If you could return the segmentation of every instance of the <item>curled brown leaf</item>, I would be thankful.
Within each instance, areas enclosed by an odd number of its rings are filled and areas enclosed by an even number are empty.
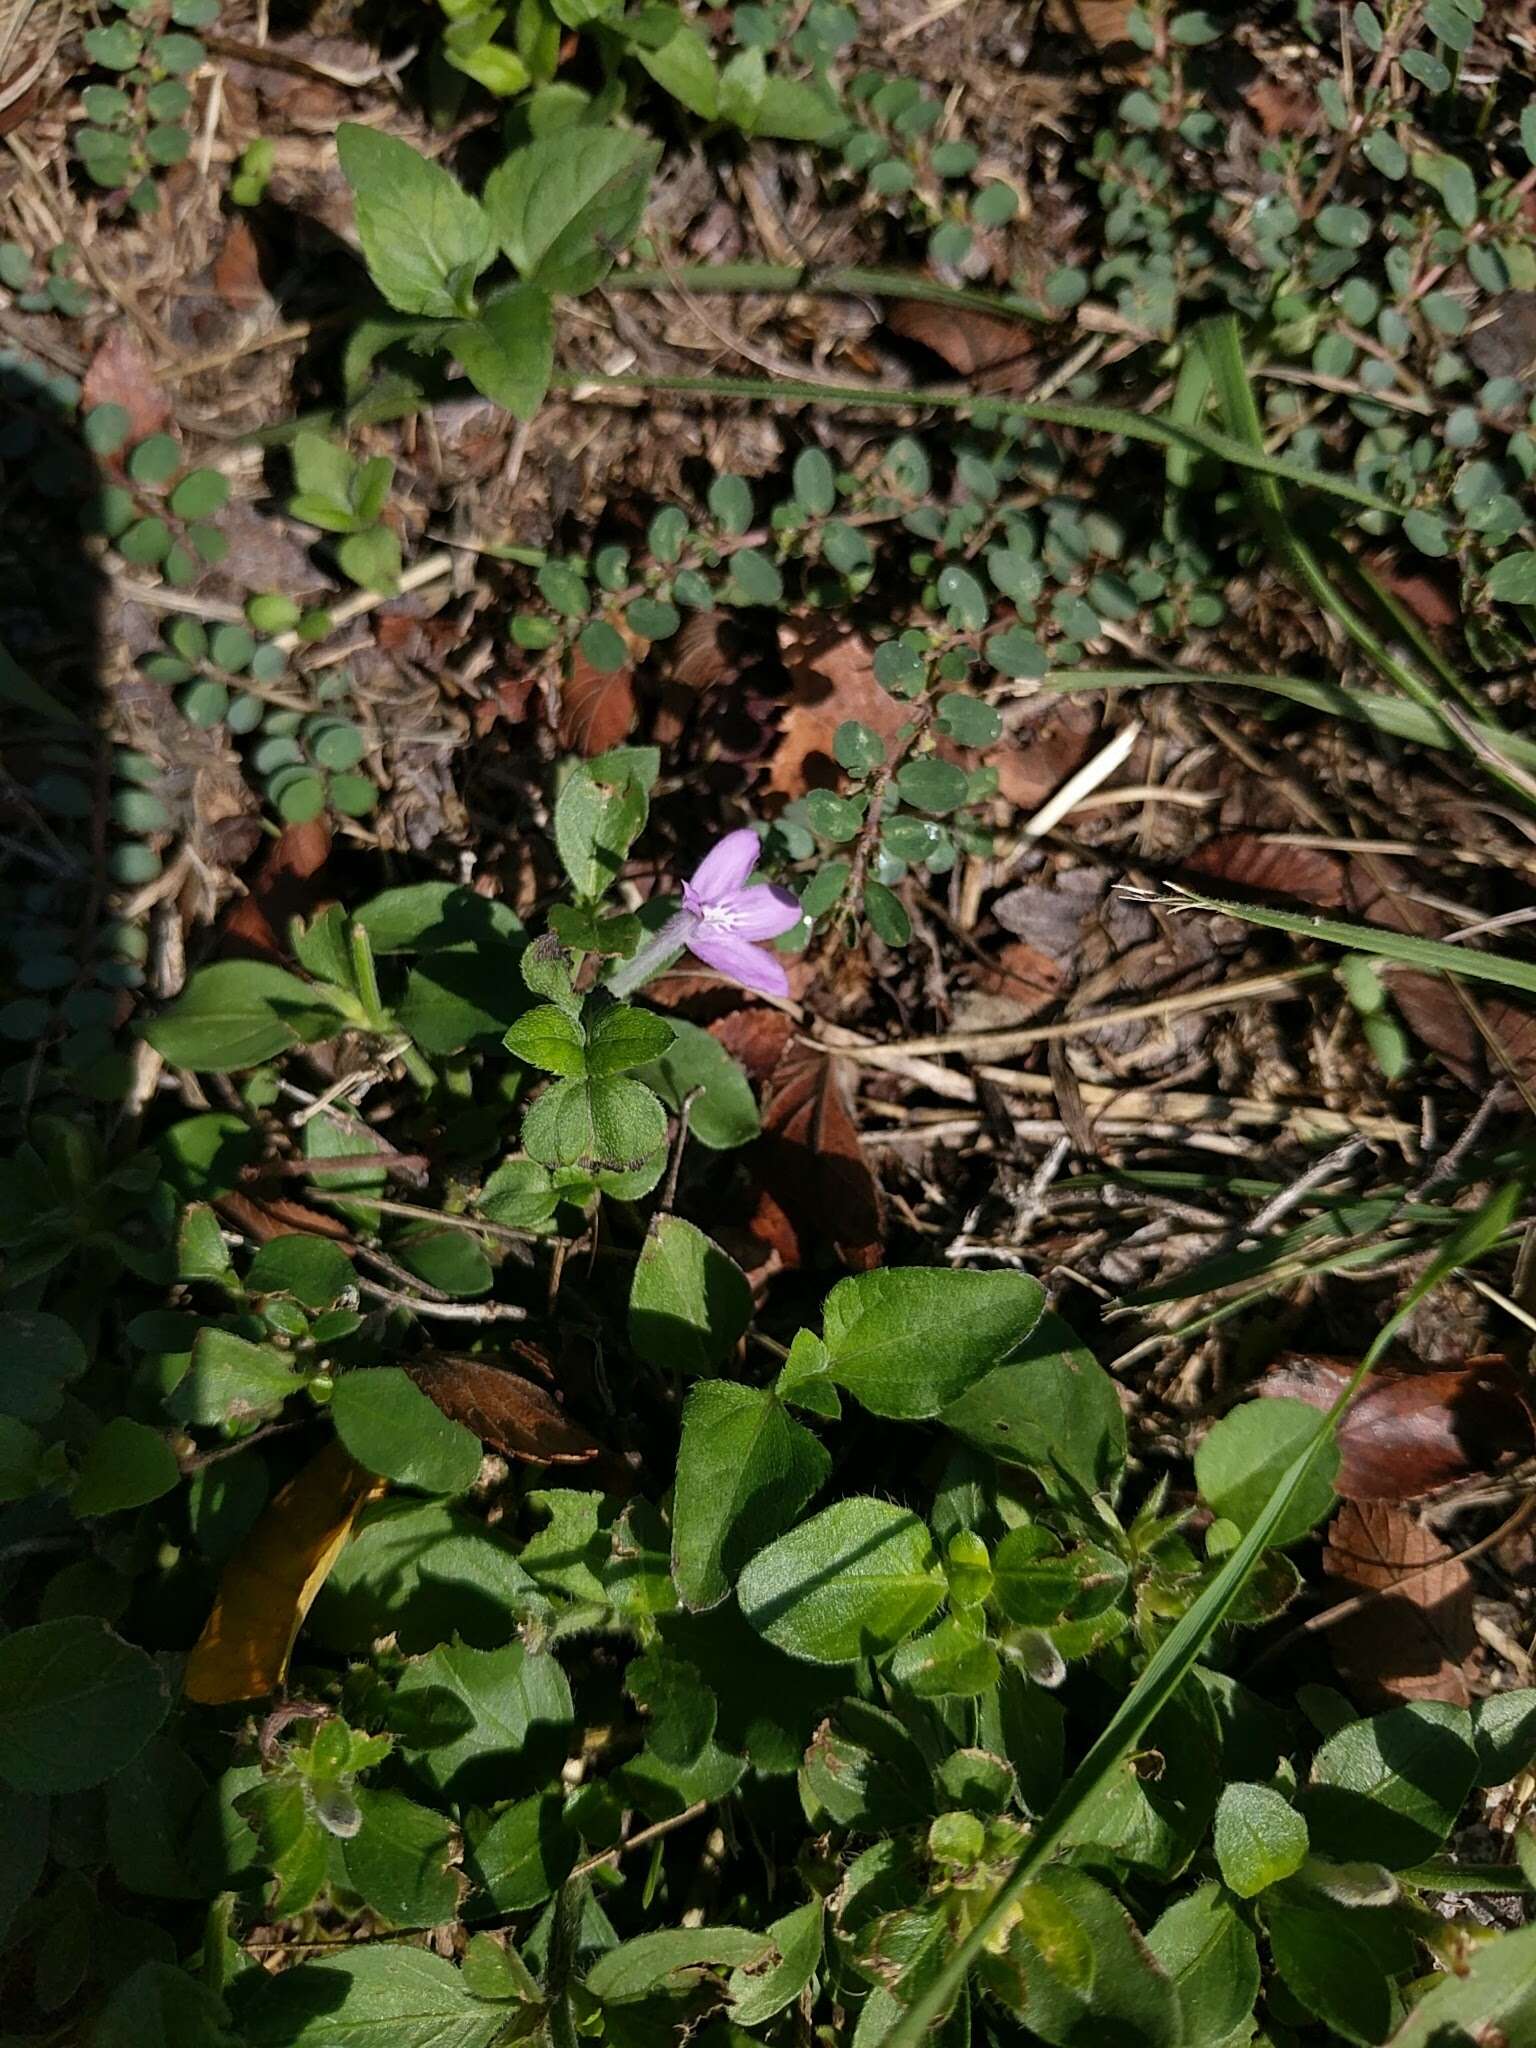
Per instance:
[[[1467,1669],[1477,1647],[1471,1571],[1412,1512],[1388,1502],[1345,1502],[1330,1527],[1323,1560],[1325,1572],[1345,1590],[1373,1595],[1333,1625],[1329,1637],[1337,1671],[1359,1703],[1373,1708],[1409,1700],[1436,1700],[1464,1706],[1472,1699]]]
[[[517,1374],[484,1360],[447,1353],[430,1353],[408,1362],[406,1369],[417,1384],[445,1414],[464,1425],[504,1456],[539,1464],[584,1464],[600,1456],[603,1446],[567,1416],[549,1392]]]
[[[1369,1381],[1343,1417],[1337,1432],[1342,1464],[1334,1487],[1345,1500],[1400,1502],[1415,1499],[1470,1475],[1490,1472],[1513,1459],[1530,1455],[1533,1447],[1532,1419],[1515,1376],[1503,1359],[1482,1359],[1451,1370],[1378,1374]],[[1258,1385],[1260,1394],[1301,1400],[1319,1409],[1330,1408],[1351,1377],[1355,1361],[1326,1355],[1289,1353],[1278,1359]]]

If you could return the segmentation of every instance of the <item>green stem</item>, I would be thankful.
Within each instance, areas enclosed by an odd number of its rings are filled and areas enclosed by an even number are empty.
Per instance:
[[[357,992],[365,1012],[368,1028],[374,1032],[385,1032],[391,1027],[383,1005],[371,944],[365,927],[355,922],[348,929],[349,953]]]
[[[1499,772],[1499,742],[1473,744],[1464,719],[1449,719],[1435,689],[1336,588],[1310,544],[1303,540],[1291,519],[1275,476],[1255,473],[1246,480],[1245,488],[1264,542],[1297,583],[1340,626],[1383,677],[1440,724],[1453,742],[1490,771],[1503,788],[1529,806],[1533,800],[1527,777]],[[1224,314],[1200,324],[1199,345],[1209,361],[1218,406],[1228,428],[1253,450],[1262,447],[1262,424],[1246,369],[1236,317]],[[1489,727],[1489,712],[1449,666],[1434,660],[1441,682],[1463,697]],[[1393,626],[1405,630],[1389,599],[1369,586]]]
[[[897,270],[737,263],[615,270],[604,280],[604,291],[686,291],[698,294],[768,293],[866,296],[910,300],[1039,325],[1056,324],[1046,308],[1015,297],[946,286],[924,275]]]
[[[550,386],[584,395],[610,390],[641,390],[660,393],[771,400],[781,404],[826,404],[916,409],[983,410],[1001,415],[1211,454],[1239,469],[1326,493],[1344,502],[1395,517],[1399,509],[1378,494],[1338,473],[1316,470],[1292,458],[1275,456],[1219,429],[1186,425],[1159,414],[1142,414],[1111,406],[1042,403],[953,387],[929,388],[820,384],[785,378],[658,376],[637,372],[607,375],[557,367]]]
[[[1312,679],[1272,676],[1260,673],[1170,669],[1103,670],[1083,668],[1059,671],[1040,680],[1038,688],[1058,692],[1179,685],[1213,689],[1240,688],[1270,694],[1331,715],[1366,723],[1395,738],[1441,750],[1453,749],[1458,743],[1438,712],[1427,712],[1418,703],[1387,693],[1347,688]],[[1468,730],[1488,746],[1499,745],[1513,763],[1536,771],[1536,741],[1472,721]]]
[[[438,1086],[438,1077],[434,1069],[413,1043],[405,1043],[395,1054],[407,1073],[427,1095],[432,1093]]]
[[[1444,1893],[1493,1893],[1512,1894],[1536,1890],[1536,1885],[1516,1865],[1476,1864],[1458,1865],[1452,1858],[1438,1858],[1419,1866],[1401,1870],[1397,1874],[1402,1883],[1416,1888]]]

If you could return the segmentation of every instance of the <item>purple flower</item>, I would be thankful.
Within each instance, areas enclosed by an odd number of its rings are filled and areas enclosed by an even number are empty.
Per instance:
[[[781,960],[764,944],[794,928],[803,914],[793,894],[775,885],[748,886],[748,878],[758,862],[760,847],[756,834],[745,827],[726,835],[706,856],[683,889],[683,911],[674,922],[679,928],[673,943],[682,942],[701,962],[751,991],[782,997],[788,994],[788,978]]]
[[[782,962],[764,943],[789,931],[801,920],[801,908],[792,893],[775,885],[747,886],[759,855],[759,842],[753,831],[744,828],[728,834],[709,852],[683,888],[683,905],[634,955],[615,969],[605,984],[614,998],[625,1000],[686,950],[727,978],[755,992],[782,997],[788,995],[788,978]]]

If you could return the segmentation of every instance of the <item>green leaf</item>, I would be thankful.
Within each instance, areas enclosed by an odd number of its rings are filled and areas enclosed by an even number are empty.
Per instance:
[[[34,1429],[10,1416],[0,1415],[0,1503],[25,1499],[51,1483],[55,1484],[66,1475],[55,1471],[50,1475],[47,1462],[47,1448],[41,1435]]]
[[[666,41],[653,48],[636,41],[631,43],[632,54],[662,89],[700,118],[707,121],[715,119],[718,112],[719,76],[706,39],[697,31],[682,22]]]
[[[358,124],[344,122],[337,132],[341,168],[355,195],[357,228],[371,276],[385,299],[401,311],[439,319],[453,318],[466,310],[473,282],[491,261],[496,241],[484,210],[442,166],[428,161],[401,139]]]
[[[853,1276],[837,1284],[823,1306],[829,1375],[875,1413],[905,1420],[934,1416],[979,1379],[1019,1350],[1040,1318],[1044,1297],[1036,1281],[1020,1274],[897,1268]]]
[[[106,1789],[106,1843],[115,1877],[130,1890],[158,1898],[197,1899],[217,1891],[250,1870],[259,1850],[247,1825],[234,1813],[224,1787],[210,1788],[201,1770],[176,1742],[163,1735],[153,1738],[130,1771],[119,1772]]]
[[[763,1637],[792,1656],[814,1663],[851,1663],[891,1648],[918,1629],[944,1598],[945,1583],[927,1527],[910,1511],[870,1497],[852,1497],[827,1508],[759,1553],[741,1575],[737,1595],[744,1616]]]
[[[1040,1525],[1029,1523],[1010,1529],[999,1542],[991,1562],[997,1605],[1010,1619],[1027,1628],[1049,1629],[1059,1623],[1090,1620],[1115,1604],[1126,1583],[1126,1566],[1112,1552],[1087,1542],[1065,1551],[1057,1539]]]
[[[398,1682],[397,1702],[430,1718],[431,1741],[417,1745],[402,1737],[417,1771],[437,1790],[459,1798],[504,1797],[517,1776],[558,1770],[572,1718],[572,1700],[566,1677],[555,1657],[514,1643],[488,1652],[456,1644],[439,1648],[409,1665]]]
[[[340,1032],[343,1021],[319,989],[276,966],[258,961],[226,960],[195,970],[178,1000],[142,1030],[146,1039],[169,1063],[206,1072],[226,1072],[254,1066],[297,1044]]]
[[[1326,1421],[1321,1411],[1289,1398],[1260,1398],[1238,1406],[1214,1425],[1196,1450],[1195,1471],[1200,1495],[1220,1517],[1247,1531],[1259,1518],[1281,1475],[1322,1434]],[[1333,1503],[1333,1482],[1340,1461],[1336,1445],[1325,1445],[1271,1540],[1279,1547],[1300,1540],[1327,1511]]]
[[[225,2024],[227,2013],[223,2001],[207,1985],[169,1962],[154,1960],[143,1962],[116,1985],[90,2031],[91,2048],[241,2048],[236,2036]]]
[[[619,748],[573,768],[563,785],[555,807],[554,829],[557,851],[577,896],[587,899],[601,898],[617,876],[623,860],[648,818],[648,792],[659,770],[659,756],[653,748]]]
[[[1240,2031],[1251,2018],[1260,1987],[1260,1966],[1254,1935],[1217,1885],[1207,1884],[1169,1907],[1146,1933],[1147,1947],[1172,1981],[1178,1994],[1186,2041],[1216,2044],[1244,2038]]]
[[[396,1499],[366,1509],[322,1588],[308,1622],[308,1638],[336,1651],[367,1651],[378,1637],[394,1633],[403,1652],[414,1655],[458,1636],[474,1648],[497,1648],[509,1639],[521,1615],[541,1610],[545,1604],[505,1537],[445,1502]]]
[[[1214,1849],[1224,1883],[1240,1898],[1248,1899],[1295,1874],[1310,1851],[1306,1820],[1279,1792],[1261,1784],[1233,1783],[1223,1789],[1214,1823]]]
[[[446,346],[457,356],[474,388],[523,422],[536,415],[548,390],[553,366],[554,334],[553,306],[548,291],[537,285],[523,283],[491,299],[475,320],[451,328],[445,337]]]
[[[759,1135],[761,1126],[756,1099],[744,1069],[706,1029],[679,1019],[673,1023],[674,1041],[658,1060],[637,1071],[637,1078],[653,1089],[671,1109],[680,1113],[686,1101],[689,1133],[708,1149],[723,1150],[746,1144]]]
[[[164,1404],[171,1416],[187,1425],[209,1427],[260,1420],[273,1414],[301,1384],[290,1356],[271,1346],[255,1344],[227,1330],[208,1325],[197,1333],[189,1369]]]
[[[363,1947],[323,1962],[301,1964],[275,1977],[259,1970],[243,1972],[230,1985],[229,2001],[246,2048],[386,2048],[486,2048],[507,2024],[506,2006],[474,1998],[453,1966],[420,1948],[382,1943]]]
[[[666,1120],[662,1105],[650,1091],[627,1077],[616,1076],[592,1080],[559,1080],[547,1086],[524,1119],[523,1142],[530,1156],[549,1167],[589,1163],[613,1170],[637,1169],[665,1144]]]
[[[377,1914],[397,1924],[431,1926],[452,1920],[459,1904],[460,1885],[449,1865],[455,1843],[454,1825],[443,1815],[419,1805],[398,1791],[359,1788],[355,1794],[362,1824],[356,1836],[344,1844],[344,1860],[348,1882]]]
[[[663,1215],[653,1219],[636,1264],[629,1302],[629,1333],[632,1346],[641,1357],[671,1373],[694,1375],[709,1372],[732,1353],[753,1316],[751,1288],[737,1264],[699,1229],[679,1216]]]
[[[1064,1481],[1068,1499],[1108,1490],[1126,1461],[1126,1422],[1114,1383],[1056,1313],[1047,1309],[1010,1362],[992,1369],[941,1411],[945,1428],[1004,1462],[1024,1464],[1038,1472],[1049,1491],[1060,1497]]]
[[[470,1430],[446,1416],[403,1370],[392,1366],[352,1370],[338,1378],[330,1405],[337,1432],[350,1454],[369,1470],[406,1485],[437,1494],[459,1494],[473,1484],[481,1465],[481,1443]]]
[[[1381,2043],[1391,2028],[1393,2013],[1391,1990],[1369,1945],[1351,1928],[1349,1913],[1299,1906],[1278,1898],[1267,1906],[1266,1922],[1275,1966],[1285,1985],[1306,2008],[1348,2041],[1364,2044]]]
[[[1436,1702],[1417,1702],[1349,1725],[1330,1738],[1317,1753],[1302,1802],[1314,1851],[1341,1861],[1369,1859],[1399,1870],[1433,1855],[1450,1833],[1477,1774],[1477,1758],[1469,1715],[1463,1709]]]
[[[982,698],[958,692],[947,694],[940,698],[937,722],[940,730],[960,744],[970,747],[989,747],[1000,737],[1002,730],[1001,716],[993,706]]]
[[[675,1035],[671,1024],[656,1013],[623,1003],[597,1010],[587,1027],[587,1067],[592,1076],[604,1076],[634,1070],[667,1054]]]
[[[319,1823],[301,1783],[294,1777],[260,1780],[237,1798],[236,1808],[257,1839],[261,1861],[273,1873],[267,1899],[268,1910],[281,1914],[299,1913],[313,1901],[326,1878],[333,1839]]]
[[[483,1831],[474,1836],[466,1860],[467,1870],[500,1913],[524,1912],[550,1898],[568,1876],[580,1852],[580,1838],[564,1813],[564,1802],[557,1792],[544,1792],[507,1806]]]
[[[487,181],[482,198],[498,241],[521,276],[549,292],[582,294],[599,283],[639,226],[653,170],[661,152],[659,146],[618,128],[571,128],[541,137],[505,158]]]
[[[508,945],[481,941],[422,949],[422,956],[409,972],[404,994],[396,1010],[396,1021],[428,1052],[448,1056],[472,1045],[487,1046],[502,1038],[527,1001],[518,980],[519,953]]]
[[[1485,594],[1497,601],[1522,605],[1536,605],[1536,552],[1527,550],[1504,557],[1493,565],[1484,581]]]
[[[163,1434],[122,1415],[110,1418],[91,1441],[82,1460],[70,1498],[71,1513],[78,1519],[136,1508],[163,1496],[178,1484],[181,1476],[177,1460]]]
[[[380,525],[361,532],[348,533],[335,547],[336,560],[345,575],[361,588],[389,595],[397,595],[402,565],[401,545],[398,535],[390,528]]]
[[[509,1051],[528,1064],[547,1072],[568,1077],[580,1077],[587,1073],[586,1038],[580,1023],[552,1003],[535,1007],[516,1020],[506,1033],[504,1043]]]
[[[1181,2048],[1186,2041],[1176,1989],[1113,1895],[1082,1871],[1053,1866],[1022,1891],[1018,1929],[1004,1956],[982,1971],[983,1978],[1013,2010],[1027,2013],[1030,2031],[1055,2048],[1097,2048],[1098,2042],[1124,2042],[1127,2048]]]
[[[301,1232],[270,1239],[258,1249],[245,1278],[248,1291],[255,1294],[287,1294],[311,1310],[329,1309],[356,1280],[351,1261],[337,1242]]]
[[[906,945],[911,939],[911,920],[899,897],[887,886],[871,878],[864,883],[863,904],[871,929],[885,944],[898,947]]]
[[[523,936],[523,926],[509,905],[458,884],[431,881],[385,891],[362,906],[353,919],[366,933],[375,956],[411,953],[488,942],[512,943]]]
[[[795,460],[792,475],[795,498],[814,517],[824,517],[833,511],[836,501],[836,476],[832,462],[823,449],[813,446],[802,450]]]
[[[1392,2038],[1392,2048],[1479,2048],[1479,2044],[1503,2041],[1513,2044],[1530,2038],[1536,2025],[1536,1926],[1529,1926],[1490,1942],[1473,1945],[1454,1974],[1436,1979]],[[1535,122],[1531,141],[1536,144]],[[1536,161],[1536,146],[1529,151]]]
[[[65,1386],[85,1373],[88,1362],[86,1348],[73,1328],[60,1317],[43,1311],[13,1308],[0,1311],[0,1412],[32,1424],[49,1420],[62,1406]]]
[[[790,1416],[780,1400],[768,1392],[720,1380],[706,1380],[693,1388],[684,1407],[672,1512],[672,1574],[685,1607],[708,1610],[724,1600],[748,1559],[793,1522],[830,1475],[830,1456],[810,1430]]]
[[[1476,1702],[1472,1709],[1472,1731],[1478,1759],[1477,1784],[1494,1787],[1512,1781],[1536,1761],[1536,1689],[1523,1688],[1491,1695]]]
[[[22,1793],[71,1793],[102,1783],[133,1760],[164,1721],[171,1701],[161,1672],[146,1653],[126,1643],[95,1619],[77,1616],[19,1629],[0,1641],[0,1778]]]
[[[934,1628],[899,1645],[891,1660],[892,1681],[918,1698],[973,1697],[991,1694],[999,1680],[1000,1668],[998,1653],[991,1642],[965,1623],[951,1616],[941,1619]]]
[[[560,1193],[548,1169],[529,1159],[512,1159],[504,1162],[486,1181],[473,1206],[491,1221],[513,1228],[543,1230],[550,1224],[560,1200]]]
[[[786,77],[768,75],[762,51],[754,48],[741,51],[725,66],[719,80],[719,115],[749,135],[769,136],[788,141],[825,141],[847,129],[847,118],[832,100],[817,87]]]
[[[716,1926],[704,1928],[678,1928],[642,1935],[611,1949],[594,1963],[585,1978],[585,1990],[606,2004],[638,1999],[662,1988],[685,1988],[701,1971],[718,1968],[749,1969],[770,1954],[774,1945],[770,1937],[737,1927]]]
[[[916,808],[938,814],[947,814],[965,802],[968,788],[967,776],[959,767],[936,756],[926,756],[906,763],[896,776],[897,786],[903,800]]]
[[[494,1283],[494,1271],[479,1236],[453,1222],[427,1223],[412,1227],[392,1240],[391,1251],[405,1267],[428,1285],[456,1298],[472,1298],[488,1293]]]
[[[814,1898],[771,1924],[767,1930],[778,1959],[733,1971],[728,1986],[732,2020],[738,2028],[759,2025],[794,2003],[808,1986],[822,1958],[823,1904]]]

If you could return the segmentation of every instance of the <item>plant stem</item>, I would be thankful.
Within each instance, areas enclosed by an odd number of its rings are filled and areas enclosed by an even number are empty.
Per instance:
[[[726,264],[616,270],[604,281],[604,291],[665,291],[675,286],[697,293],[750,293],[867,296],[910,300],[1039,325],[1056,325],[1046,308],[1015,297],[945,286],[925,276],[899,270],[736,263]]]
[[[559,367],[552,374],[551,387],[584,396],[611,390],[638,390],[685,395],[766,399],[783,404],[831,404],[920,409],[938,407],[954,410],[977,409],[991,413],[1211,454],[1242,470],[1322,491],[1344,502],[1397,518],[1399,507],[1340,473],[1316,470],[1291,458],[1272,455],[1231,434],[1217,429],[1181,424],[1162,414],[1143,414],[1111,406],[1030,401],[958,387],[905,387],[873,384],[823,385],[781,378],[653,375],[637,371],[608,375]]]

